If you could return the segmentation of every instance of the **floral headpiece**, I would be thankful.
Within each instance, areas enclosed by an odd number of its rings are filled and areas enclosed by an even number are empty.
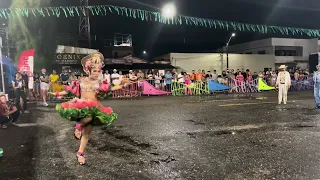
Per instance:
[[[104,66],[104,58],[102,54],[98,52],[94,52],[96,53],[93,53],[89,55],[84,57],[81,61],[81,63],[83,67],[83,69],[86,74],[90,74],[91,69],[96,68],[102,69]]]

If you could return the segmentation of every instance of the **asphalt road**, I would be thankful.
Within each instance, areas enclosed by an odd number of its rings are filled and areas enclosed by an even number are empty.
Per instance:
[[[75,154],[79,144],[73,137],[72,123],[61,119],[54,109],[54,103],[49,107],[33,107],[31,115],[22,117],[20,122],[23,127],[10,127],[6,130],[0,130],[0,147],[4,149],[4,155],[0,160],[0,177],[6,179],[78,179],[153,180],[178,179],[185,180],[246,179],[250,180],[279,179],[297,180],[320,179],[320,131],[319,111],[314,109],[314,104],[312,92],[290,92],[289,97],[289,103],[285,105],[276,105],[277,100],[275,92],[254,94],[250,96],[221,95],[206,97],[149,97],[133,100],[108,100],[104,104],[112,107],[119,115],[118,119],[112,126],[95,128],[86,153],[87,166],[79,166],[76,161]]]

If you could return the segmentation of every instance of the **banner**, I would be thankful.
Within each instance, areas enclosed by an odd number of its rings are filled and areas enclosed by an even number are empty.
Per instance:
[[[29,49],[31,50],[27,50],[22,53],[19,58],[17,66],[17,69],[19,72],[24,70],[32,72],[34,71],[34,57],[35,49]]]

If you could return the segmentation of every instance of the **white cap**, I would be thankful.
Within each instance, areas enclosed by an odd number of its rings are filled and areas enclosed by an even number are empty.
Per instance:
[[[114,68],[113,72],[117,72],[116,68],[115,70]]]
[[[129,70],[129,72],[133,72],[133,70]]]

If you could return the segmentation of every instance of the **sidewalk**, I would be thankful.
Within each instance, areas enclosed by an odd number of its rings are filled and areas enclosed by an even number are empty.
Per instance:
[[[31,123],[35,123],[37,118],[31,114],[21,114],[20,118],[17,123],[25,126],[21,127],[16,127],[9,124],[7,129],[0,129],[0,148],[3,148],[3,157],[0,157],[0,177],[5,177],[5,179],[23,179],[25,180],[32,179],[34,174],[35,159],[33,158],[34,154],[35,145],[36,141],[37,127],[32,125]]]

